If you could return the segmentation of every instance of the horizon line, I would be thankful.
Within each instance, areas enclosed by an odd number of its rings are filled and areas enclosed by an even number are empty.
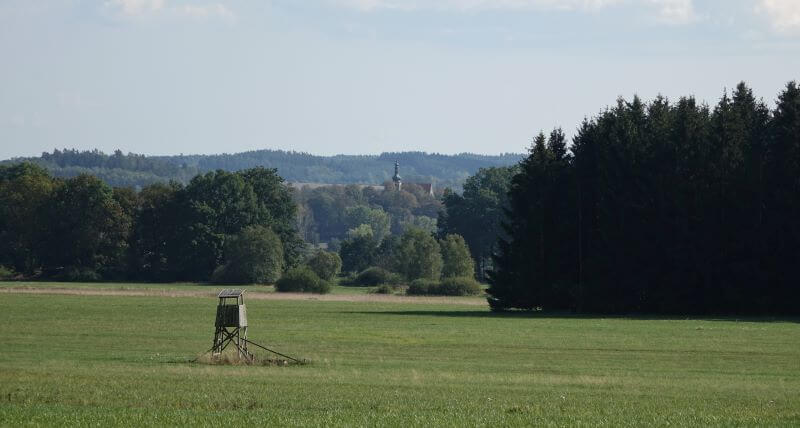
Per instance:
[[[447,153],[435,151],[430,152],[422,150],[392,151],[384,151],[377,153],[338,153],[328,155],[296,150],[291,150],[275,148],[266,148],[246,150],[235,152],[195,153],[159,154],[138,153],[131,151],[126,152],[119,148],[109,153],[97,148],[89,149],[65,148],[55,148],[51,151],[46,151],[36,155],[25,155],[13,156],[5,159],[1,159],[0,162],[30,159],[40,159],[44,153],[53,154],[56,150],[63,151],[78,151],[79,153],[90,152],[98,152],[104,155],[111,156],[117,151],[121,152],[125,155],[139,155],[154,158],[166,157],[219,156],[228,156],[259,152],[281,152],[291,154],[307,155],[317,157],[363,156],[368,157],[379,157],[388,154],[398,154],[419,153],[423,155],[453,156],[470,155],[493,157],[500,157],[510,155],[517,155],[524,156],[526,152],[501,152],[491,153],[459,152]]]

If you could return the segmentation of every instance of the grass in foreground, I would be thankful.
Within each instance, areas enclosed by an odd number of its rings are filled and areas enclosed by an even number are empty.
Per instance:
[[[647,320],[588,318],[545,318],[527,315],[498,316],[473,306],[265,300],[248,302],[249,338],[292,356],[313,360],[310,365],[285,367],[213,366],[188,362],[211,346],[215,298],[175,298],[22,295],[5,294],[0,317],[0,334],[5,340],[0,360],[0,421],[4,425],[122,425],[215,424],[392,426],[469,425],[800,425],[800,325],[792,322],[745,322],[702,320]]]

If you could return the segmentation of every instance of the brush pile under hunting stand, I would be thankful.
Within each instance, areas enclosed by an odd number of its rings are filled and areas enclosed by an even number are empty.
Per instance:
[[[218,295],[219,300],[216,315],[214,341],[213,346],[211,351],[213,356],[219,356],[231,343],[236,348],[238,357],[249,361],[253,359],[253,355],[248,352],[247,346],[248,342],[247,337],[247,324],[246,307],[244,303],[243,296],[244,290],[232,289],[224,289]]]

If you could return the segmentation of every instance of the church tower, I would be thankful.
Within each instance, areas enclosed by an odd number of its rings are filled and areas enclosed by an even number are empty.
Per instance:
[[[399,174],[399,163],[397,160],[395,163],[395,170],[394,175],[392,179],[395,184],[395,189],[398,191],[402,190],[401,189],[402,182],[401,178]]]

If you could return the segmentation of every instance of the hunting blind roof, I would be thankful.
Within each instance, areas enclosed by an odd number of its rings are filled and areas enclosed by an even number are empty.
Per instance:
[[[241,296],[244,292],[246,290],[236,289],[223,289],[218,295],[219,298],[233,298]]]

